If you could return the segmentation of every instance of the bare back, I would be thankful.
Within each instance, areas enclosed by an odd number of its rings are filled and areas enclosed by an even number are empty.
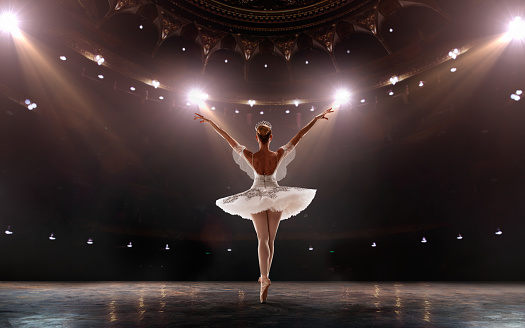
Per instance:
[[[250,159],[254,158],[253,159],[252,165],[257,174],[262,175],[272,175],[275,171],[277,167],[279,161],[284,152],[284,151],[281,147],[278,151],[260,150],[258,152],[251,154],[254,157],[246,157]]]

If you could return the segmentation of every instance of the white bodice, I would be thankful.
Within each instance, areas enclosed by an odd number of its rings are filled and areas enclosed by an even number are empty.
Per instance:
[[[276,174],[277,170],[271,175],[262,175],[258,174],[254,169],[254,180],[253,184],[251,188],[260,188],[277,187],[279,186],[277,182]]]

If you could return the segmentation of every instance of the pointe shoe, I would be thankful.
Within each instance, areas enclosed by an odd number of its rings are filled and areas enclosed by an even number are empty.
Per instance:
[[[261,303],[266,303],[267,296],[268,294],[268,290],[271,284],[271,283],[270,279],[266,278],[260,278],[261,283],[260,298]]]

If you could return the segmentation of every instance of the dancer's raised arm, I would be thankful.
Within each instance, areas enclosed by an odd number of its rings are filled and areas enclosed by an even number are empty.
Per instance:
[[[297,133],[290,141],[290,143],[294,146],[298,145],[297,144],[301,139],[303,137],[307,134],[309,130],[313,127],[317,120],[324,119],[328,120],[329,119],[325,116],[328,114],[333,113],[333,112],[332,108],[328,109],[322,113],[314,117],[311,122],[310,122]]]
[[[239,143],[233,138],[225,131],[222,129],[215,123],[210,119],[207,118],[200,114],[195,113],[194,120],[200,120],[200,123],[209,123],[217,133],[223,137],[229,144],[232,148],[239,146]]]

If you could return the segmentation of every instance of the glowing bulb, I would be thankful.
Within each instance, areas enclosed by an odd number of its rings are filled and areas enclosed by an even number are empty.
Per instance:
[[[230,248],[228,248],[227,251],[230,252],[233,250]]]
[[[29,105],[26,107],[30,110],[36,109],[37,108],[37,104],[35,103],[33,103]]]
[[[264,113],[264,111],[260,111],[260,115],[263,115]]]
[[[87,242],[88,245],[92,245],[93,243],[93,239],[91,238],[89,238]]]
[[[315,111],[315,107],[312,106],[310,109],[311,112]]]
[[[152,80],[152,82],[151,82],[155,89],[156,89],[160,86],[160,82],[157,80]]]
[[[49,240],[52,240],[53,241],[57,239],[55,238],[53,233],[51,233],[50,237],[49,235]]]
[[[525,23],[520,16],[514,18],[514,20],[510,22],[508,30],[505,36],[507,40],[516,39],[524,39],[525,37]]]
[[[305,64],[308,65],[309,63],[308,59],[306,62],[305,60]]]
[[[462,240],[463,238],[461,234],[457,234],[459,235],[456,237],[458,240]]]
[[[351,51],[349,49],[345,52],[348,54],[350,54]]]
[[[213,111],[217,109],[213,106],[212,108],[211,106],[211,110],[213,110]]]
[[[208,94],[205,93],[205,92],[195,89],[194,89],[190,91],[188,97],[190,102],[193,103],[201,104],[205,102],[208,98]]]
[[[521,90],[516,90],[516,95],[522,95],[523,91]]]
[[[128,248],[132,248],[132,242],[129,242],[127,245]]]
[[[339,104],[342,104],[347,103],[350,99],[350,94],[347,90],[341,89],[342,90],[338,90],[335,95],[335,102]]]
[[[377,245],[374,241],[371,246],[372,247],[377,247]]]
[[[290,113],[290,110],[286,110],[285,113],[288,114]]]
[[[390,34],[391,33],[394,31],[391,27],[389,30]]]
[[[457,71],[457,68],[454,67],[450,69],[450,73],[451,72],[453,73]]]
[[[237,110],[236,108],[235,113],[238,114],[239,112],[238,108]]]
[[[143,25],[139,25],[139,29],[143,30],[142,29],[144,28]]]
[[[169,246],[167,243],[165,246],[165,250],[170,250]]]
[[[159,96],[159,99],[162,100],[165,98],[163,96]]]
[[[309,251],[313,251],[314,249],[311,245],[308,249]]]
[[[18,23],[18,19],[14,13],[7,12],[0,14],[0,30],[15,35],[19,33]]]
[[[256,102],[255,101],[255,100],[250,99],[248,102],[248,104],[251,106],[249,107],[253,107]]]
[[[31,104],[31,100],[30,99],[26,99],[25,102],[26,105],[30,105]]]
[[[184,51],[185,53],[186,49],[185,46],[184,48],[183,46],[182,51]],[[227,61],[226,60],[226,62],[227,62]]]
[[[11,228],[9,225],[5,232],[6,235],[12,235],[13,233],[14,232],[10,231],[10,227]]]
[[[516,101],[516,102],[521,100],[521,97],[520,96],[516,94],[513,94],[509,97],[513,100]]]
[[[228,63],[228,59],[224,59],[226,60],[223,62]]]
[[[497,235],[502,235],[502,231],[498,228],[496,232],[494,233]]]
[[[424,85],[424,81],[420,81],[419,83],[419,87],[423,87]]]
[[[135,87],[131,86],[130,89],[131,91],[135,91],[137,89]]]
[[[65,61],[67,60],[67,57],[65,56],[60,56],[60,58],[59,56],[60,60]]]
[[[98,76],[99,79],[104,79],[104,75],[100,74]]]
[[[427,243],[427,240],[424,236],[421,241],[421,243]]]
[[[96,55],[95,58],[95,60],[100,67],[105,61],[105,59],[100,55]]]
[[[360,102],[364,104],[365,102],[366,104],[366,99],[363,98],[363,100],[362,98]]]
[[[388,93],[389,96],[393,96],[394,94],[394,93],[391,89]]]
[[[398,82],[399,82],[399,78],[396,76],[394,76],[390,78],[390,82],[393,86],[394,85]]]
[[[294,103],[296,107],[298,107],[300,102],[298,101],[300,100],[294,100]]]

